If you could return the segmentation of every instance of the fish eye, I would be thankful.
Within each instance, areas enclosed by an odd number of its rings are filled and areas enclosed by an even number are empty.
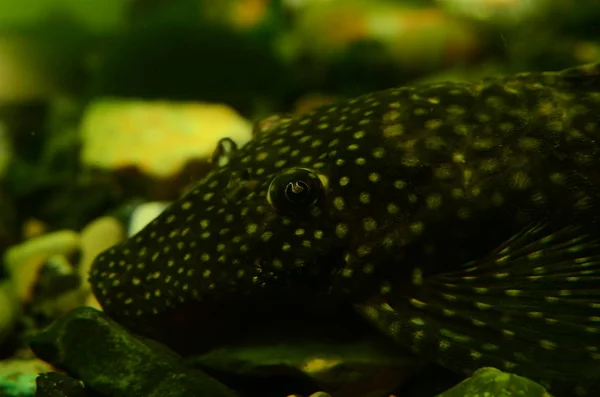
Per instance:
[[[281,172],[274,177],[269,186],[267,198],[270,204],[276,209],[282,211],[294,211],[311,208],[324,194],[324,189],[323,184],[319,176],[314,172],[308,169],[302,168],[292,168]]]

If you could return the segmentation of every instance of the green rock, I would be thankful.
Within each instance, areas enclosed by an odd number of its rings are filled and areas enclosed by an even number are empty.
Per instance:
[[[38,357],[64,370],[70,375],[83,381],[89,389],[107,397],[238,397],[236,393],[201,371],[192,369],[185,365],[181,357],[158,343],[147,343],[134,336],[103,313],[89,307],[80,307],[57,320],[47,328],[30,339],[30,347]]]
[[[494,368],[486,367],[478,370],[469,378],[460,383],[454,387],[438,395],[437,397],[552,397],[542,386],[526,378],[503,372]]]
[[[84,388],[80,381],[70,377],[67,375],[55,372],[47,372],[39,375],[36,379],[36,390],[35,397],[92,397]]]

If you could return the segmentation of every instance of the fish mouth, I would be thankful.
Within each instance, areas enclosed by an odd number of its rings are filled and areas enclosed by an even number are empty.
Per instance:
[[[296,282],[285,291],[266,289],[260,294],[237,294],[225,296],[217,300],[190,302],[156,315],[147,315],[136,318],[133,323],[124,323],[130,330],[163,344],[183,355],[201,354],[218,347],[238,343],[242,343],[246,340],[261,339],[266,331],[280,335],[286,335],[292,330],[302,329],[311,332],[316,330],[337,327],[341,330],[356,332],[363,329],[373,330],[372,326],[362,319],[347,299],[332,295],[327,290],[327,280],[319,278],[319,283],[315,284],[315,277],[308,276]]]

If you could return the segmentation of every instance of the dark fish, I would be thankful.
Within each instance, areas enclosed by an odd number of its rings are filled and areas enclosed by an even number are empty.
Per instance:
[[[229,311],[258,296],[270,296],[273,303],[292,295],[311,303],[327,297],[356,304],[357,309],[393,339],[430,360],[457,371],[471,371],[483,366],[492,366],[552,384],[552,391],[583,395],[600,391],[600,142],[600,64],[594,64],[554,73],[529,73],[472,84],[447,83],[391,89],[340,102],[294,118],[277,118],[240,149],[228,142],[214,155],[220,166],[137,235],[97,257],[90,276],[95,293],[108,314],[131,325],[139,319],[168,312],[194,301],[210,307],[227,307]]]

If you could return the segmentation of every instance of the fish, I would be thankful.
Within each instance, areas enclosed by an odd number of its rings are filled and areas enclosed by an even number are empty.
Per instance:
[[[214,169],[140,232],[97,256],[89,275],[94,294],[108,315],[133,327],[191,304],[205,308],[197,317],[202,323],[218,323],[227,315],[253,321],[245,313],[258,306],[269,316],[269,307],[315,310],[325,301],[349,305],[361,318],[396,344],[448,369],[467,374],[487,365],[541,382],[557,397],[594,395],[600,388],[600,264],[600,62],[552,72],[533,72],[485,79],[474,83],[448,82],[397,87],[335,102],[301,115],[277,117],[257,128],[251,141],[239,148],[230,140],[221,141],[213,157]],[[234,326],[233,335],[244,333]]]

